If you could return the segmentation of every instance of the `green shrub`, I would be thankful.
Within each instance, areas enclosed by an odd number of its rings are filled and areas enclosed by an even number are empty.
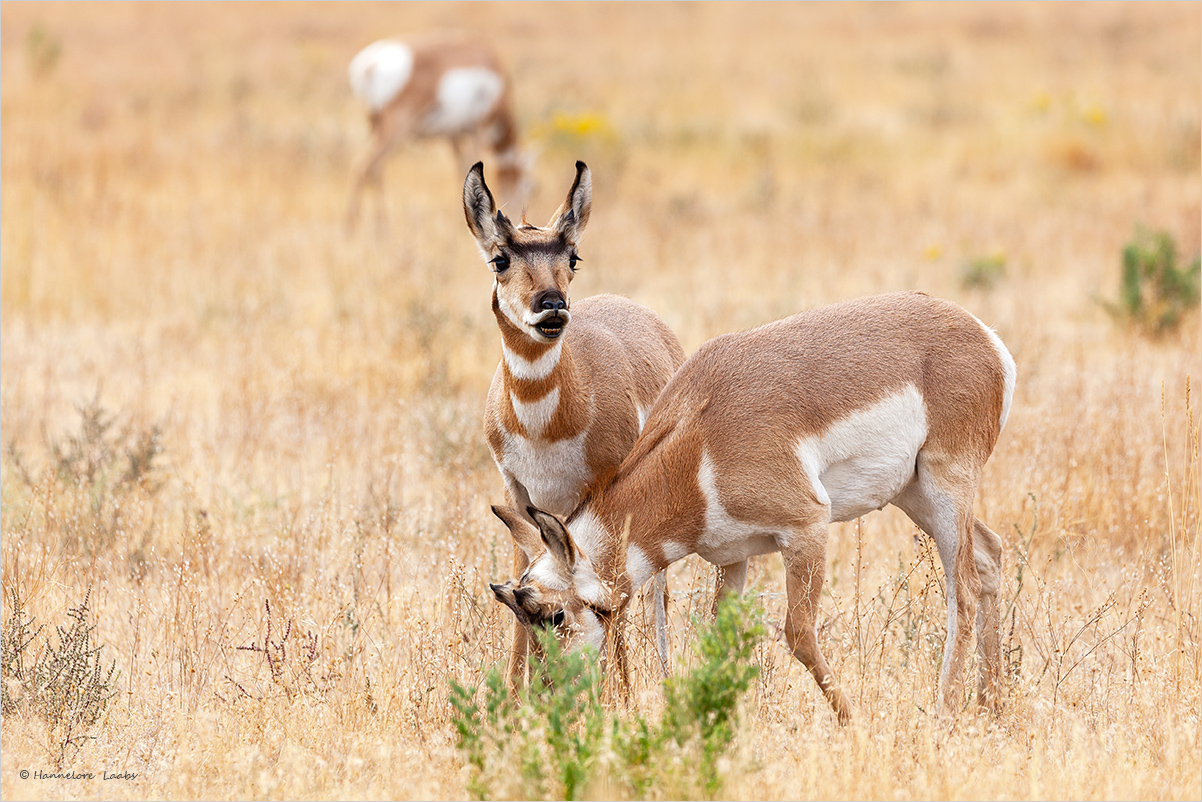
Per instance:
[[[162,451],[161,431],[156,424],[141,430],[128,425],[115,427],[116,419],[105,410],[98,397],[77,408],[80,417],[79,430],[45,442],[50,462],[40,469],[28,465],[24,456],[10,440],[5,455],[27,490],[34,491],[56,507],[50,516],[68,553],[97,554],[119,544],[135,542],[139,533],[152,526],[154,517],[149,511],[151,503],[162,487],[157,461]]]
[[[1175,241],[1166,231],[1151,232],[1138,227],[1135,236],[1123,249],[1118,303],[1105,304],[1111,313],[1152,334],[1161,334],[1176,327],[1183,313],[1199,305],[1201,261],[1197,255],[1187,264],[1180,266]]]
[[[712,797],[721,791],[723,779],[718,762],[732,744],[736,733],[738,701],[758,675],[758,667],[750,664],[755,645],[763,635],[759,611],[748,602],[734,598],[723,603],[713,624],[702,628],[697,647],[702,662],[692,671],[664,682],[665,709],[657,723],[639,714],[629,719],[606,711],[601,702],[602,681],[596,655],[589,652],[562,653],[552,632],[536,632],[546,656],[542,661],[532,658],[531,683],[514,698],[509,694],[499,668],[490,671],[480,692],[451,682],[451,701],[459,748],[469,768],[468,792],[479,798],[577,799],[588,790],[613,798],[645,798],[650,794],[669,798]]]
[[[117,674],[114,662],[106,669],[100,655],[103,646],[93,645],[92,636],[96,626],[87,622],[90,590],[81,604],[68,610],[69,625],[56,627],[57,645],[48,637],[32,657],[30,648],[42,631],[42,626],[32,632],[33,622],[15,588],[10,591],[12,611],[0,634],[0,712],[6,718],[27,709],[45,722],[48,748],[57,768],[86,741],[95,737],[91,733],[115,693]]]
[[[961,271],[961,285],[966,289],[979,289],[988,290],[993,288],[1005,275],[1006,258],[1001,253],[990,256],[978,257],[970,260],[963,265]]]

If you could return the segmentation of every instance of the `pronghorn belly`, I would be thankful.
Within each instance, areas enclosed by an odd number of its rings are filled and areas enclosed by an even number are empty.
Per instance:
[[[389,40],[382,40],[368,45],[353,58],[348,68],[348,77],[354,94],[372,111],[379,111],[404,89],[412,73],[414,58],[412,48],[402,43]]]
[[[718,493],[716,470],[713,459],[707,454],[703,454],[698,473],[698,483],[705,501],[705,515],[704,528],[693,550],[704,559],[716,565],[727,565],[743,561],[749,557],[779,551],[779,538],[786,533],[734,518],[723,505]],[[669,554],[674,546],[668,542],[665,546],[665,554]]]
[[[533,440],[507,431],[504,436],[504,449],[499,466],[515,477],[526,489],[532,504],[539,509],[564,517],[573,511],[581,499],[583,491],[592,478],[592,473],[588,466],[585,453],[585,431],[573,438],[556,441]]]
[[[885,506],[902,491],[914,476],[917,456],[926,439],[928,428],[924,401],[915,386],[908,386],[903,390],[842,418],[821,435],[804,438],[798,444],[797,453],[804,472],[820,502],[830,506],[831,521],[848,521]]]
[[[434,136],[460,134],[472,129],[494,109],[504,90],[504,81],[498,74],[489,69],[481,67],[449,69],[440,79],[437,95],[438,105],[428,113],[423,124],[424,133]]]

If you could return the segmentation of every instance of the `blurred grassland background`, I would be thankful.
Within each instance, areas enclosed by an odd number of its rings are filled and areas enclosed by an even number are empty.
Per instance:
[[[462,220],[459,173],[445,141],[410,144],[386,166],[387,231],[342,229],[351,161],[367,142],[367,122],[346,87],[345,66],[359,48],[379,37],[458,27],[490,39],[510,69],[522,135],[540,153],[530,221],[543,224],[567,191],[577,157],[592,167],[596,192],[574,297],[618,291],[659,311],[691,353],[705,339],[843,298],[912,287],[959,302],[999,332],[1020,367],[1012,413],[982,483],[977,511],[1005,539],[1007,706],[996,720],[968,715],[947,735],[932,717],[945,621],[940,573],[918,531],[896,510],[833,527],[819,635],[857,710],[856,724],[841,731],[807,672],[788,655],[778,629],[784,601],[779,557],[754,560],[747,587],[766,607],[769,631],[723,795],[738,798],[1197,798],[1202,780],[1199,728],[1199,319],[1196,309],[1156,337],[1107,312],[1119,295],[1123,249],[1140,228],[1168,233],[1185,261],[1199,252],[1202,28],[1198,3],[738,4],[3,3],[0,7],[0,393],[4,622],[13,620],[13,592],[49,637],[84,600],[101,660],[119,671],[97,723],[73,732],[27,703],[3,717],[0,790],[5,798],[462,798],[466,777],[449,718],[448,677],[472,686],[503,657],[512,624],[485,584],[509,576],[510,541],[487,507],[504,496],[480,430],[485,393],[501,349],[489,304],[490,277]],[[672,570],[672,647],[688,665],[693,617],[707,610],[714,572],[693,557]],[[652,712],[660,704],[651,644],[634,637],[635,705]],[[19,769],[137,772],[133,781],[20,780]]]

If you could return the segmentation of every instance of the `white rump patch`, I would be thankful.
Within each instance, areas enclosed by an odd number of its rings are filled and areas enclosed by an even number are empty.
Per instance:
[[[510,390],[510,398],[516,417],[530,436],[535,438],[540,437],[551,421],[559,405],[559,388],[555,387],[548,393],[536,401],[525,403],[519,400],[514,392]]]
[[[882,507],[894,499],[907,485],[915,473],[917,454],[927,438],[928,427],[924,402],[915,386],[907,386],[904,390],[842,418],[821,435],[803,438],[795,448],[802,469],[820,502],[830,507],[832,521],[848,521]]]
[[[448,70],[440,79],[437,96],[438,104],[426,117],[423,127],[428,135],[453,135],[470,131],[494,109],[504,90],[504,80],[495,72],[485,67],[466,67]]]
[[[640,405],[636,405],[636,410],[638,418],[638,428],[640,434],[645,426],[649,413],[649,408],[645,408]]]
[[[1000,428],[1004,428],[1007,422],[1016,382],[1016,364],[1011,354],[995,331],[977,318],[973,316],[976,321],[982,328],[991,342],[1000,360],[1003,372],[1003,404],[1000,419]]]
[[[352,91],[358,99],[373,111],[380,111],[405,88],[411,76],[414,62],[413,50],[403,43],[393,40],[381,40],[367,46],[352,59],[348,68],[348,76]]]

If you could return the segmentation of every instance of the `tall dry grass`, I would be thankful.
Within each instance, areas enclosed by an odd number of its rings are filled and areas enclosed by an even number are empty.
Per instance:
[[[1121,249],[1139,224],[1169,231],[1188,255],[1199,251],[1201,40],[1198,4],[711,4],[85,5],[5,2],[0,8],[0,392],[4,620],[13,588],[51,629],[88,593],[102,655],[120,668],[119,691],[90,740],[61,766],[95,780],[21,779],[19,771],[53,770],[53,733],[28,712],[3,718],[0,790],[5,798],[461,798],[466,780],[449,721],[448,678],[471,685],[503,657],[510,619],[490,599],[485,582],[506,576],[510,544],[486,508],[504,493],[481,437],[482,400],[499,352],[485,273],[462,221],[458,176],[444,142],[414,144],[388,166],[388,230],[345,237],[341,226],[351,159],[368,137],[344,82],[344,65],[362,44],[386,34],[456,25],[494,38],[515,76],[518,117],[541,153],[532,221],[546,220],[582,157],[595,173],[595,204],[575,293],[622,292],[660,311],[690,351],[706,338],[845,297],[910,287],[957,300],[998,330],[1020,365],[1014,409],[982,484],[978,511],[1006,539],[1005,642],[1011,671],[1005,710],[994,720],[967,715],[950,734],[932,718],[944,624],[942,577],[911,523],[889,510],[833,529],[820,632],[833,666],[858,707],[855,725],[840,730],[809,676],[772,637],[758,651],[763,674],[749,701],[725,793],[738,798],[1199,798],[1199,325],[1196,313],[1174,334],[1152,341],[1112,321],[1098,300],[1116,297]],[[707,608],[713,571],[692,559],[673,569],[672,648],[687,666],[692,619]],[[784,600],[779,557],[755,561],[748,583],[778,625]],[[635,705],[656,709],[653,649],[635,638]],[[1004,266],[992,286],[965,286],[964,266],[983,258]]]

